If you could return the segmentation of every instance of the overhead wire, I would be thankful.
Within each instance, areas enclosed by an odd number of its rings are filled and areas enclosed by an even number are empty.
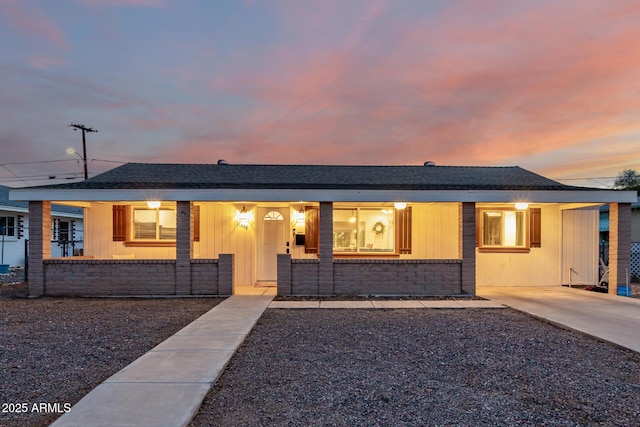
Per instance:
[[[69,180],[69,179],[82,178],[82,174],[77,172],[62,172],[42,173],[35,175],[19,175],[8,166],[39,164],[46,164],[64,162],[74,162],[79,163],[79,159],[71,158],[73,159],[44,160],[36,161],[10,162],[0,163],[0,167],[8,171],[13,176],[4,178],[0,177],[0,182],[8,183],[19,182],[29,185],[28,181],[43,181],[60,179]],[[114,163],[123,164],[127,162],[93,158],[95,159],[86,159],[91,163],[95,162]],[[89,172],[90,175],[94,176],[98,174],[97,172]]]

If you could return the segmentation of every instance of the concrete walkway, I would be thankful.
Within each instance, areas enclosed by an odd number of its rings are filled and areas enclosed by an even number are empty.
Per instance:
[[[174,427],[187,425],[198,410],[209,389],[222,372],[234,353],[272,300],[274,296],[232,296],[218,305],[101,384],[82,399],[52,425],[56,427],[67,426],[167,426]]]
[[[553,287],[479,287],[476,293],[480,296],[530,314],[568,328],[585,333],[609,342],[640,352],[640,299],[618,296],[559,286]]]

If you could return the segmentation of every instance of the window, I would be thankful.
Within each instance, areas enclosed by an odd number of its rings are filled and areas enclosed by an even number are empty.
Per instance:
[[[396,253],[395,209],[391,208],[354,208],[352,209],[335,209],[333,215],[333,246],[334,252],[349,253]]]
[[[172,209],[145,209],[135,208],[133,211],[133,240],[176,240],[176,211]]]
[[[15,217],[11,216],[0,216],[0,235],[12,237],[16,237],[16,230]]]
[[[52,240],[64,242],[68,241],[73,240],[73,228],[72,221],[67,221],[59,219],[54,219],[52,222]]]
[[[480,249],[504,251],[528,251],[529,247],[528,224],[527,220],[528,216],[526,210],[508,210],[496,209],[494,210],[480,210],[480,216],[479,245]]]
[[[283,221],[284,217],[280,212],[276,211],[269,211],[263,218],[264,221]]]
[[[112,205],[112,241],[117,242],[124,242],[125,246],[175,246],[177,223],[176,210],[169,207],[157,209],[139,208],[128,205]],[[193,221],[193,241],[200,241],[200,206],[192,205]]]

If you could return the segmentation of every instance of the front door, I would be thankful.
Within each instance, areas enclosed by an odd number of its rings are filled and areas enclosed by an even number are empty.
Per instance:
[[[288,208],[258,208],[258,240],[257,244],[258,251],[257,262],[258,266],[257,273],[257,280],[261,282],[275,282],[277,279],[277,254],[282,254],[287,253],[287,240],[289,233]]]

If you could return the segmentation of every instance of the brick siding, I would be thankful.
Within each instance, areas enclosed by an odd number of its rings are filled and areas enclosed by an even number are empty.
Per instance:
[[[175,260],[71,260],[53,259],[44,261],[45,279],[45,295],[89,296],[138,295],[175,295]]]
[[[219,264],[217,259],[192,259],[190,263],[191,271],[191,295],[219,295]]]
[[[369,259],[334,259],[332,263],[333,269],[333,287],[335,295],[420,295],[440,296],[461,294],[462,260],[411,260]],[[320,264],[319,260],[307,259],[290,259],[290,255],[281,255],[278,259],[278,294],[283,295],[321,295],[319,274]]]
[[[44,273],[44,295],[57,296],[136,296],[140,295],[153,296],[184,295],[176,292],[176,260],[99,260],[75,259],[51,259],[43,261]],[[191,295],[215,295],[226,296],[232,294],[233,271],[232,273],[233,256],[221,254],[219,259],[190,259],[190,270],[191,282],[188,288]]]
[[[461,293],[461,271],[462,261],[458,260],[377,260],[373,259],[349,260],[334,260],[334,287],[336,294],[398,295],[430,295],[435,296],[456,295]]]

